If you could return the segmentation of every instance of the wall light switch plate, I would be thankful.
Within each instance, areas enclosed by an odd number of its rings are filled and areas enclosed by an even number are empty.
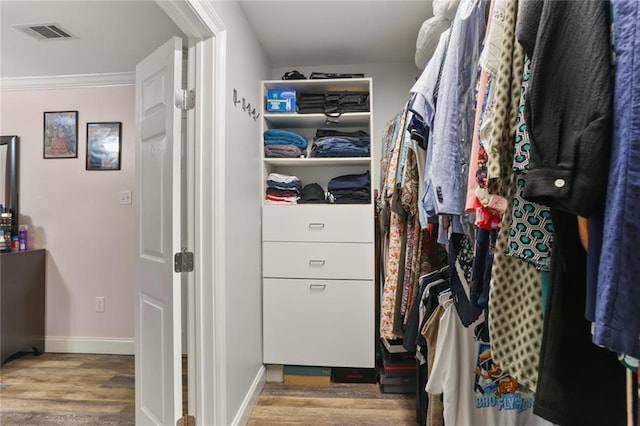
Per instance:
[[[99,313],[101,313],[105,312],[105,298],[103,297],[96,297],[95,302],[95,311]]]
[[[132,191],[130,190],[123,190],[119,192],[119,203],[122,205],[128,205],[132,204]]]

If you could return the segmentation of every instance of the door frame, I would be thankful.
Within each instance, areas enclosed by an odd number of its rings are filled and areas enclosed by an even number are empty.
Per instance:
[[[192,163],[194,167],[193,184],[189,185],[188,202],[193,208],[193,226],[188,225],[193,236],[194,272],[191,276],[193,291],[189,298],[189,338],[189,354],[193,354],[194,362],[189,362],[189,414],[195,416],[197,424],[227,424],[226,377],[226,353],[222,344],[225,339],[224,241],[225,237],[224,192],[225,174],[224,163],[226,68],[226,27],[210,3],[196,0],[155,0],[165,13],[169,16],[188,38],[189,60],[187,88],[195,91],[195,108],[189,111],[187,122],[188,146],[193,147]]]

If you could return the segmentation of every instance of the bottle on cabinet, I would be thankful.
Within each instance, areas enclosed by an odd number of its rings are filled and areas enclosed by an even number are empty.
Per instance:
[[[27,249],[28,232],[27,227],[26,225],[21,225],[19,231],[19,251],[26,251]]]
[[[7,245],[5,233],[3,229],[0,229],[0,252],[6,252],[7,250],[8,245]]]
[[[15,235],[11,237],[10,251],[13,252],[18,252],[19,250],[19,237],[16,235]]]
[[[3,248],[0,251],[6,252],[10,251],[11,242],[12,220],[12,213],[4,207],[0,213],[0,229],[3,229],[5,243]]]

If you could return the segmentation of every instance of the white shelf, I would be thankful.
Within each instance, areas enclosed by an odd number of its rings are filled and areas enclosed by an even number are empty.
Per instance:
[[[347,90],[352,91],[369,91],[371,79],[367,78],[357,78],[353,79],[330,79],[298,80],[272,80],[263,82],[265,90],[298,90],[302,88],[306,91],[321,91],[325,90],[338,91],[343,91]]]
[[[365,166],[371,163],[371,157],[350,157],[348,158],[265,158],[264,163],[269,165],[278,166],[301,166],[320,167],[343,166],[358,166],[362,165]]]
[[[334,117],[329,117],[324,114],[310,114],[288,113],[264,113],[264,120],[268,123],[270,128],[304,128],[333,126],[337,128],[338,126],[345,127],[368,127],[371,117],[370,112],[363,112],[359,113],[345,113],[336,118]]]

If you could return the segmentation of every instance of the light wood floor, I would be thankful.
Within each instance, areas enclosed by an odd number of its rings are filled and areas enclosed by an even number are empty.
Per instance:
[[[0,425],[134,425],[134,361],[132,356],[63,354],[47,354],[38,357],[26,355],[6,363],[0,370]],[[411,395],[382,394],[376,384],[333,384],[329,387],[317,388],[268,383],[264,388],[248,422],[248,426],[303,425],[415,425],[415,400]]]
[[[44,354],[38,357],[28,354],[4,364],[0,370],[0,422],[2,426],[11,425],[133,425],[135,408],[134,373],[133,356],[118,356],[63,354]]]
[[[248,426],[304,426],[308,425],[319,426],[347,425],[351,426],[362,425],[416,425],[415,398],[407,395],[391,394],[384,394],[380,392],[377,384],[333,384],[328,387],[287,386],[282,384],[266,383],[248,422]]]

